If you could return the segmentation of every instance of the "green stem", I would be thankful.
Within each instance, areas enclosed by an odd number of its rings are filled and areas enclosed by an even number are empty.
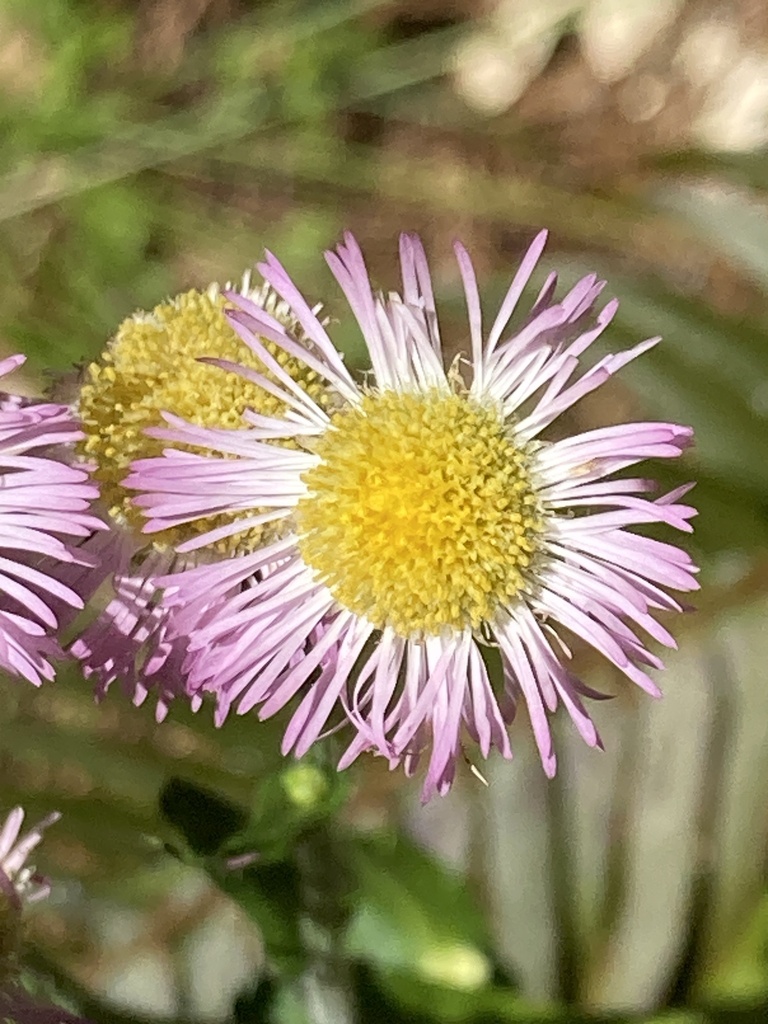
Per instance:
[[[344,865],[340,846],[334,842],[327,827],[321,826],[304,840],[297,851],[296,860],[300,871],[305,915],[305,941],[310,964],[300,980],[302,999],[309,1024],[356,1024],[357,1016],[350,965],[343,950],[343,938],[349,914],[347,882],[348,874]]]

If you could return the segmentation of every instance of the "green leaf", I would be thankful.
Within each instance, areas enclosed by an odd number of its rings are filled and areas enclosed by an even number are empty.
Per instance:
[[[191,851],[199,856],[209,856],[218,853],[226,842],[243,830],[247,821],[247,814],[217,794],[199,785],[174,777],[169,780],[162,789],[159,800],[161,815],[183,835]]]
[[[355,957],[383,967],[413,972],[424,978],[453,979],[456,988],[476,989],[487,983],[491,968],[486,952],[487,940],[481,915],[467,891],[464,879],[452,874],[421,850],[405,839],[352,838],[348,850],[356,885],[357,905],[347,936],[347,949]]]
[[[228,869],[219,862],[207,864],[208,874],[255,922],[260,929],[270,963],[283,978],[296,977],[305,969],[306,957],[301,928],[301,923],[304,912],[299,871],[295,865],[288,862],[261,864],[257,863],[242,869]]]
[[[190,850],[199,857],[205,858],[200,865],[220,888],[225,892],[256,922],[261,932],[270,961],[282,975],[293,976],[301,972],[304,962],[304,952],[300,929],[303,906],[300,875],[296,866],[289,860],[253,863],[241,868],[230,866],[226,858],[216,855],[237,839],[241,848],[248,817],[245,812],[220,796],[200,786],[174,777],[164,786],[160,796],[160,812],[183,836]],[[259,858],[259,850],[253,850],[254,856]]]
[[[708,182],[704,184],[665,184],[654,189],[651,194],[652,201],[661,209],[669,211],[682,217],[697,229],[710,245],[722,253],[764,289],[768,284],[768,217],[762,204],[750,192],[714,187]]]
[[[716,153],[694,150],[689,150],[663,154],[653,159],[653,166],[658,170],[666,172],[668,176],[698,176],[708,180],[718,177],[759,190],[768,190],[768,162],[765,149],[746,153]]]
[[[310,921],[320,928],[333,927],[346,919],[345,888],[340,892],[325,876],[329,868],[338,877],[341,863],[323,825],[343,800],[347,786],[337,783],[338,775],[317,757],[300,764],[291,764],[261,780],[251,816],[209,789],[175,777],[163,787],[160,799],[161,814],[184,836],[188,848],[201,859],[200,867],[259,925],[270,962],[282,977],[296,977],[305,968],[306,925]],[[323,877],[316,877],[319,859]],[[239,857],[245,857],[245,863],[238,867]]]
[[[328,751],[322,746],[312,751],[300,762],[286,762],[281,769],[263,778],[257,788],[248,824],[238,838],[236,848],[230,843],[228,852],[235,853],[251,849],[258,850],[261,862],[282,860],[291,856],[301,838],[314,830],[317,825],[329,820],[343,804],[349,791],[349,779],[338,774],[328,757]]]
[[[455,987],[425,982],[404,971],[379,973],[379,982],[390,997],[408,1011],[408,1020],[413,1019],[413,1014],[419,1014],[419,1019],[458,1024],[527,1024],[574,1024],[586,1020],[584,1016],[557,1006],[537,1006],[508,989],[488,988],[483,991],[457,991]]]

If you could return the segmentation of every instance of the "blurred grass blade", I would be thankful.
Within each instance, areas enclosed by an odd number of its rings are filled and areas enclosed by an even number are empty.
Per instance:
[[[667,184],[654,188],[651,194],[653,203],[660,208],[681,216],[698,230],[711,246],[721,252],[744,271],[761,288],[768,289],[768,215],[763,204],[747,192],[711,181],[699,184]]]

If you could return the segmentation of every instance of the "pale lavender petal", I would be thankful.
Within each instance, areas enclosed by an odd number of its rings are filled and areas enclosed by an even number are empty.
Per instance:
[[[50,887],[48,881],[36,873],[35,869],[27,863],[32,852],[42,840],[44,831],[61,818],[59,812],[52,812],[23,835],[21,831],[25,816],[24,810],[20,807],[15,807],[7,816],[0,830],[0,898],[7,896],[18,911],[24,903],[30,903],[42,898],[49,892]]]
[[[70,446],[83,436],[69,410],[64,406],[6,394],[0,396],[0,592],[0,667],[37,685],[54,677],[53,660],[63,656],[55,635],[73,611],[84,607],[82,594],[64,579],[73,567],[91,563],[81,550],[82,540],[105,527],[89,508],[99,494],[86,469],[72,465]],[[0,377],[25,361],[20,355],[0,361]]]
[[[172,641],[185,650],[181,666],[186,692],[196,706],[207,693],[215,699],[217,725],[233,710],[268,717],[295,702],[282,750],[301,756],[327,733],[348,727],[354,734],[338,765],[342,769],[367,750],[410,775],[425,762],[424,799],[447,791],[462,760],[464,741],[473,739],[485,758],[494,747],[511,758],[508,727],[524,701],[545,772],[553,776],[557,765],[548,718],[562,705],[587,745],[602,745],[584,701],[605,698],[572,672],[568,644],[575,637],[601,654],[635,684],[658,697],[653,672],[663,666],[652,645],[675,646],[674,636],[657,614],[682,609],[668,591],[697,588],[692,560],[673,544],[631,532],[632,527],[658,524],[688,533],[695,508],[683,501],[687,487],[657,497],[653,483],[641,476],[616,480],[615,475],[648,458],[677,458],[691,442],[691,429],[676,424],[647,422],[604,427],[552,442],[539,437],[555,419],[657,343],[655,337],[583,370],[583,354],[607,332],[617,310],[615,298],[598,307],[605,283],[590,273],[556,300],[557,275],[550,272],[531,309],[508,325],[543,251],[546,234],[539,234],[525,255],[484,343],[479,288],[470,256],[460,243],[455,248],[468,311],[467,348],[473,371],[468,395],[459,380],[459,364],[446,368],[442,357],[433,289],[423,245],[414,235],[400,236],[402,295],[375,293],[359,246],[351,234],[326,258],[367,344],[372,370],[361,388],[352,380],[321,321],[271,253],[259,269],[290,307],[302,338],[246,298],[233,296],[232,325],[265,365],[262,373],[221,360],[215,365],[241,374],[285,403],[283,415],[246,413],[241,431],[199,428],[172,416],[152,435],[195,451],[166,450],[160,458],[136,462],[127,481],[153,532],[219,515],[242,517],[181,544],[178,551],[211,562],[152,576],[149,582],[161,595],[146,607],[162,607],[163,641],[147,661],[155,671]],[[303,479],[324,458],[321,438],[344,423],[313,404],[273,354],[272,344],[325,379],[338,414],[382,393],[460,396],[494,410],[529,468],[529,505],[539,522],[520,590],[511,598],[502,597],[478,630],[448,624],[433,634],[412,631],[401,636],[385,617],[374,625],[339,602],[329,588],[330,578],[304,563],[297,504],[313,498]],[[286,536],[260,550],[217,560],[209,545],[274,518]],[[145,642],[154,634],[146,616],[136,620],[123,609],[120,627]],[[491,679],[482,656],[484,643],[500,648],[503,679]],[[44,611],[24,590],[30,580],[7,573],[28,610]],[[516,558],[521,548],[510,545],[509,558]]]

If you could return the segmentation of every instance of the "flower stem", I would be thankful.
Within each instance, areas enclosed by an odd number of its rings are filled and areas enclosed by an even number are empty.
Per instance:
[[[301,844],[297,852],[297,862],[301,874],[305,919],[303,932],[308,959],[308,967],[301,979],[302,999],[308,1020],[313,1024],[355,1024],[357,1017],[350,965],[344,953],[343,940],[349,913],[349,894],[345,883],[349,876],[344,867],[340,845],[333,840],[327,827],[319,826]]]

